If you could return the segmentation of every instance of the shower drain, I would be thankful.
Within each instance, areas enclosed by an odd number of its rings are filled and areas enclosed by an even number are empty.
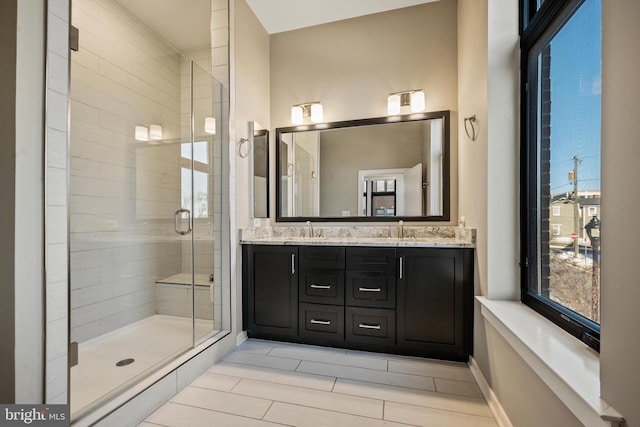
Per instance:
[[[132,358],[127,358],[129,359],[124,359],[116,363],[116,366],[121,367],[126,366],[134,362],[136,360]]]

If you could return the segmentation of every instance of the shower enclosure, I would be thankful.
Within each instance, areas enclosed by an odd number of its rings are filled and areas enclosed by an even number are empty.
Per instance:
[[[76,419],[205,340],[230,328],[228,293],[222,291],[221,276],[222,143],[226,130],[224,87],[211,76],[211,48],[201,48],[181,53],[173,48],[114,0],[74,0],[72,4],[72,24],[80,30],[79,50],[71,54],[69,218],[70,246],[70,338],[78,347],[78,364],[70,368],[70,399],[72,419]]]

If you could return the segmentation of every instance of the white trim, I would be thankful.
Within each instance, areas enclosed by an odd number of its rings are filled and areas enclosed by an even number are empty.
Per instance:
[[[511,422],[496,396],[481,371],[474,358],[470,357],[468,364],[469,368],[481,391],[499,427],[513,427]]]
[[[609,427],[614,423],[623,421],[623,417],[612,408],[600,396],[600,360],[598,354],[533,310],[519,302],[491,300],[477,295],[476,299],[481,303],[481,314],[487,321],[507,342],[584,426],[594,426]]]

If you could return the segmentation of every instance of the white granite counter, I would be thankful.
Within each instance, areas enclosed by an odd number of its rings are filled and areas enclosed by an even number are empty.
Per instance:
[[[402,237],[400,237],[400,227],[395,224],[391,226],[365,227],[352,226],[346,227],[313,227],[313,237],[309,237],[309,230],[308,226],[296,227],[266,227],[246,228],[241,230],[241,244],[283,245],[347,246],[375,246],[398,247],[438,247],[461,248],[475,248],[476,229],[446,226],[402,226]]]

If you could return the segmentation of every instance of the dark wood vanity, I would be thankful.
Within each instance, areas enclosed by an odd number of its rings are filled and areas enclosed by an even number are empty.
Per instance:
[[[249,337],[462,361],[467,361],[472,351],[473,291],[473,249],[468,247],[370,246],[340,246],[297,244],[280,245],[258,244],[243,244],[243,326]]]

